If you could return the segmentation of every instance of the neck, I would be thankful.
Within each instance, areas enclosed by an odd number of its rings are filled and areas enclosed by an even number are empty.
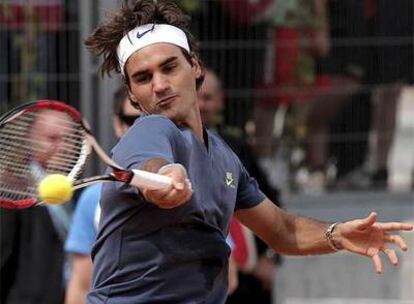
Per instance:
[[[189,113],[185,120],[181,121],[177,121],[175,122],[177,125],[185,127],[191,129],[192,131],[200,141],[204,142],[203,129],[203,127],[200,113],[198,109],[199,108],[194,108],[194,110]]]
[[[194,132],[196,136],[200,141],[204,142],[203,129],[202,121],[201,118],[200,113],[197,108],[197,110],[193,113],[193,119],[191,119],[188,125],[189,128]]]

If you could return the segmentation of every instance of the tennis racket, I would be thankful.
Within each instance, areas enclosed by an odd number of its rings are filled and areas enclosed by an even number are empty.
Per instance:
[[[119,181],[137,187],[152,189],[161,189],[170,186],[172,182],[170,177],[139,170],[126,170],[115,163],[100,147],[92,133],[87,122],[76,109],[62,102],[49,100],[40,100],[18,106],[0,118],[0,208],[28,208],[42,203],[37,193],[37,186],[44,177],[50,174],[63,174],[71,180],[75,189],[77,189],[101,182]],[[101,160],[113,170],[109,174],[83,178],[79,178],[93,150]]]

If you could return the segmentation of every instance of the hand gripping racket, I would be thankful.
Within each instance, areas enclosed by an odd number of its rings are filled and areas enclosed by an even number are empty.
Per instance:
[[[45,100],[41,100],[21,105],[0,117],[0,208],[28,208],[42,203],[37,194],[37,185],[44,177],[50,174],[62,174],[68,177],[73,183],[74,189],[78,189],[99,182],[118,181],[137,187],[153,189],[159,189],[169,187],[172,182],[170,177],[139,170],[126,170],[115,163],[101,148],[92,134],[87,122],[76,109],[59,101]],[[113,170],[109,174],[79,179],[79,178],[93,149],[101,160]]]

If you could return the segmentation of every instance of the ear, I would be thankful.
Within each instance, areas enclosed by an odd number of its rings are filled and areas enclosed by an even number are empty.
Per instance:
[[[130,90],[128,87],[128,93],[127,91],[128,97],[128,98],[131,104],[135,109],[139,110],[144,113],[148,113],[147,112],[143,110],[143,109],[139,103],[137,99]]]
[[[129,87],[128,88],[128,92],[127,90],[128,97],[132,103],[138,103],[137,99],[136,98],[131,91]]]
[[[201,77],[203,73],[203,70],[197,56],[193,54],[192,53],[191,60],[192,64],[192,68],[195,74],[196,78],[197,79]]]

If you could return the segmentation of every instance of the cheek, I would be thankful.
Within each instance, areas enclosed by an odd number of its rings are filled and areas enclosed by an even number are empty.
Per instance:
[[[132,94],[135,99],[141,104],[147,104],[151,99],[152,93],[151,95],[151,90],[147,89],[149,88],[144,88],[141,86],[139,86],[139,88],[132,86],[131,89]]]

